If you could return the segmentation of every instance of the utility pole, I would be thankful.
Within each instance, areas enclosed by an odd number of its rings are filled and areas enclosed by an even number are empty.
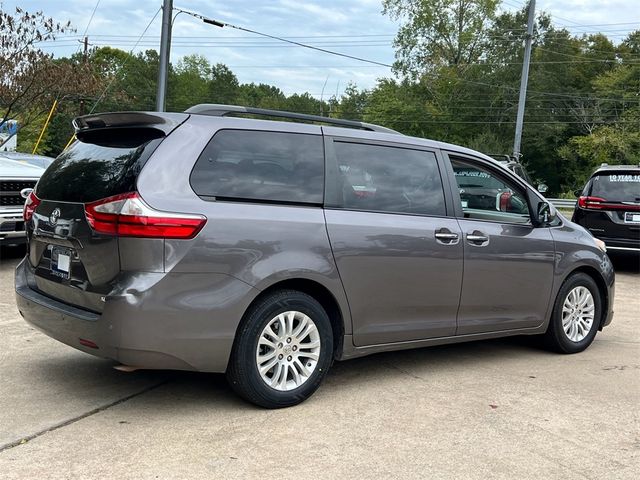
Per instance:
[[[513,150],[513,157],[517,160],[520,158],[521,152],[520,153],[526,97],[529,69],[533,36],[535,17],[535,0],[530,0],[529,4],[527,32],[525,43],[524,61],[523,64],[517,114],[516,126]]]
[[[88,36],[85,36],[83,42],[83,63],[86,65],[88,62],[88,48],[89,44],[88,40]],[[83,116],[85,113],[85,102],[83,98],[81,98],[79,108],[80,106],[80,116]]]
[[[170,54],[171,32],[171,17],[173,9],[173,0],[163,0],[163,8],[161,38],[159,60],[159,66],[157,86],[156,110],[161,112],[165,110],[165,105],[167,85],[168,75],[168,67]]]

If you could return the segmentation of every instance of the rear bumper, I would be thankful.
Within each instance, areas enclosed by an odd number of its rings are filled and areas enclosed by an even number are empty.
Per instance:
[[[231,276],[219,274],[188,274],[138,273],[130,276],[131,284],[121,286],[120,291],[106,297],[103,313],[97,313],[78,308],[51,298],[35,290],[33,271],[25,259],[16,268],[15,284],[17,307],[27,322],[50,337],[84,352],[100,357],[112,359],[129,366],[153,369],[171,369],[222,372],[226,369],[237,327],[246,309],[258,291]],[[86,341],[93,342],[98,348],[86,347]]]
[[[607,237],[599,236],[600,239],[605,242],[606,248],[614,251],[618,250],[623,251],[633,251],[640,252],[640,239],[611,238]]]
[[[101,315],[71,306],[67,304],[54,300],[38,292],[29,285],[25,259],[16,268],[15,285],[17,306],[20,313],[27,322],[47,335],[61,342],[85,352],[99,357],[117,359],[117,349],[115,348],[114,329],[105,328],[105,322],[101,321]],[[81,339],[89,340],[99,345],[98,349],[88,347],[80,343]]]

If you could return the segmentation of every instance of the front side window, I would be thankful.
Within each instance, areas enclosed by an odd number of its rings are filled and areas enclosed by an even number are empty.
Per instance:
[[[525,224],[530,222],[529,208],[525,197],[520,188],[488,169],[460,160],[454,159],[451,161],[459,191],[461,205],[465,218],[511,223],[521,223]]]
[[[324,176],[324,154],[322,137],[317,135],[241,130],[223,130],[216,133],[196,162],[190,178],[192,187],[198,195],[226,199],[295,203],[307,203],[320,204],[323,200]]]
[[[445,205],[443,189],[437,161],[434,153],[424,151],[392,147],[342,142],[334,142],[339,172],[339,194],[341,194],[343,207],[349,209],[376,211],[394,213],[406,213],[424,215],[445,215]]]

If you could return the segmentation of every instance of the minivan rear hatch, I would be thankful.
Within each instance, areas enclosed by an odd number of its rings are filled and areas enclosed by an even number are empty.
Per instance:
[[[600,237],[605,238],[640,239],[640,168],[634,169],[628,169],[614,170],[612,169],[596,173],[591,179],[585,195],[580,197],[578,203],[580,207],[591,212],[584,220],[585,226],[593,232],[598,232]]]
[[[99,200],[135,191],[138,176],[148,159],[167,135],[188,118],[186,114],[164,114],[137,112],[104,114],[81,117],[73,121],[77,140],[54,161],[37,184],[34,197],[27,200],[24,219],[31,218],[27,225],[29,263],[35,269],[35,285],[30,286],[44,294],[66,303],[100,313],[104,304],[102,298],[110,292],[120,270],[118,235],[96,232],[89,223],[86,205]]]

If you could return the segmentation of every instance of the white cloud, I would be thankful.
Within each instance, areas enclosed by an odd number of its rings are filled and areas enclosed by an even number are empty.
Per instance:
[[[242,82],[271,83],[288,93],[308,91],[318,97],[329,74],[324,96],[334,95],[337,85],[342,92],[350,80],[362,87],[371,88],[376,84],[376,79],[391,74],[387,69],[298,47],[291,47],[244,32],[227,28],[216,28],[183,14],[177,17],[173,33],[172,61],[176,61],[185,54],[200,53],[214,63],[220,62],[237,67],[233,70]],[[174,5],[217,19],[270,34],[285,37],[305,37],[296,39],[306,43],[322,42],[329,49],[385,63],[393,63],[394,55],[391,40],[397,29],[396,24],[381,14],[382,0],[175,0]],[[637,0],[537,0],[537,10],[551,12],[555,24],[565,25],[574,33],[608,29],[612,39],[619,39],[631,29],[640,28],[640,24],[603,27],[578,27],[574,23],[586,25],[637,22],[640,18]],[[162,0],[102,0],[88,30],[90,42],[101,43],[111,41],[114,46],[127,50],[131,48],[160,6]],[[3,0],[4,9],[11,10],[18,6],[32,10],[42,10],[59,21],[71,20],[79,36],[83,33],[95,4],[95,0]],[[156,48],[159,43],[161,14],[158,14],[138,50]],[[47,44],[47,50],[59,56],[71,54],[79,48],[75,38],[58,46]],[[511,10],[525,4],[525,0],[505,0],[504,8]],[[366,46],[362,44],[367,38],[376,38],[383,41],[385,45]],[[339,39],[329,39],[327,35],[341,35]],[[207,37],[206,40],[190,39],[185,37]],[[361,35],[385,35],[380,37],[365,37]]]

